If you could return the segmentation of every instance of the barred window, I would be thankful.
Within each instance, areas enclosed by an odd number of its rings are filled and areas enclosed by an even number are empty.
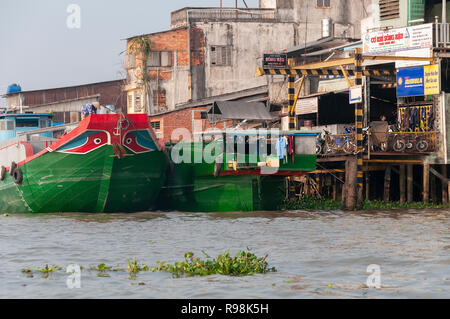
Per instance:
[[[161,128],[161,122],[159,121],[154,121],[156,122],[151,122],[151,125],[154,130],[160,130]]]
[[[216,66],[232,66],[231,55],[232,49],[231,51],[231,46],[211,46],[211,65]]]
[[[331,0],[317,0],[317,7],[322,8],[330,8],[331,6]]]

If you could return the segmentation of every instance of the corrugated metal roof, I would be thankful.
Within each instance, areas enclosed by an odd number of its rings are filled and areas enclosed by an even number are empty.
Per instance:
[[[208,114],[213,115],[213,114],[219,116],[223,120],[273,120],[273,118],[267,110],[265,104],[260,102],[252,102],[230,101],[216,101],[213,106],[208,107]]]

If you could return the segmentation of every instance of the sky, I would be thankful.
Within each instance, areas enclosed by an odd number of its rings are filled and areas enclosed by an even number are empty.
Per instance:
[[[119,54],[125,49],[125,39],[131,36],[162,31],[170,29],[170,12],[185,7],[205,6],[218,8],[220,0],[167,0],[163,1],[145,0],[0,0],[0,95],[5,94],[8,85],[18,83],[24,91],[69,86],[106,81],[124,78],[122,63],[124,57]],[[236,0],[223,0],[223,6],[233,7]],[[258,0],[246,0],[249,7],[258,7]],[[6,102],[0,98],[0,107]],[[239,0],[239,6],[244,7],[243,2]]]

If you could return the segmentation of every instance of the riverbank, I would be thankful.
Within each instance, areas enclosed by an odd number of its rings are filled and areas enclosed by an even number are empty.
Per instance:
[[[298,200],[288,200],[283,203],[280,210],[317,210],[322,211],[337,210],[341,210],[342,206],[341,201],[334,201],[330,199],[321,199],[310,197],[306,197]],[[376,201],[364,201],[362,210],[388,210],[411,209],[443,209],[450,208],[450,204],[423,203],[423,202],[402,203],[398,202],[387,202],[375,200]]]

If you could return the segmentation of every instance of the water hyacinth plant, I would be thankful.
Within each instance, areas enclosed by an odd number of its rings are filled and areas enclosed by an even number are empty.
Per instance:
[[[262,258],[259,258],[248,250],[246,251],[241,251],[232,257],[229,250],[223,254],[219,255],[214,259],[204,252],[203,253],[206,259],[202,260],[190,252],[186,253],[183,261],[172,265],[165,262],[158,262],[156,266],[152,268],[153,272],[161,271],[170,273],[175,277],[204,276],[208,276],[217,274],[229,276],[246,276],[256,274],[263,274],[277,271],[274,267],[270,269],[266,260],[268,255]]]

